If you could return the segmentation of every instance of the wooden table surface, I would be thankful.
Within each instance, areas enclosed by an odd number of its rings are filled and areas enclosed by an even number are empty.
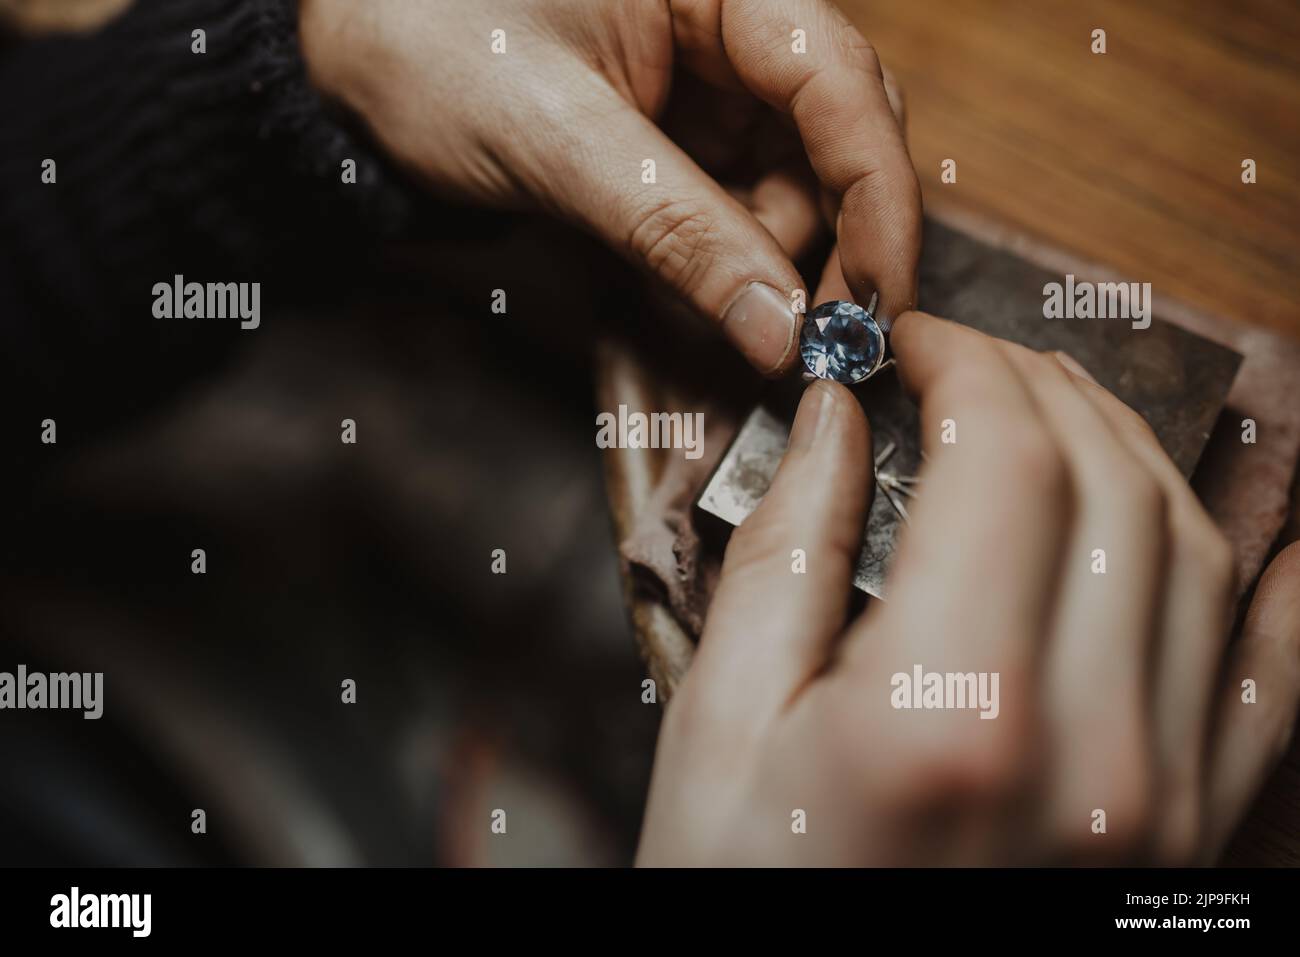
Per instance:
[[[909,144],[927,202],[971,211],[1116,270],[1131,281],[1152,282],[1153,294],[1183,301],[1205,311],[1300,338],[1300,3],[1288,0],[838,0],[899,80],[907,100]],[[1300,749],[1298,745],[1277,773],[1226,857],[1227,864],[1300,865]],[[957,183],[941,183],[941,163],[950,158],[957,162]],[[1091,53],[1092,30],[1106,30],[1106,54]],[[1242,160],[1256,160],[1257,183],[1242,183]]]
[[[1119,271],[1133,281],[1152,282],[1152,291],[1231,318],[1300,336],[1300,2],[1280,0],[840,0],[841,6],[876,47],[883,61],[897,76],[907,99],[910,150],[928,203],[940,200],[963,206]],[[957,183],[940,183],[940,164],[949,157],[957,162]],[[1257,184],[1242,184],[1242,161],[1249,157],[1257,163]],[[1106,30],[1107,53],[1091,53],[1091,32]]]

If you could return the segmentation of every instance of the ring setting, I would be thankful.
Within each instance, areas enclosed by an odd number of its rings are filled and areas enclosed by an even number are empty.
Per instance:
[[[851,301],[834,300],[821,303],[806,314],[800,333],[800,353],[806,369],[805,379],[823,378],[849,385],[865,381],[887,364],[888,341],[885,331],[873,314],[877,299],[875,295],[866,309]]]

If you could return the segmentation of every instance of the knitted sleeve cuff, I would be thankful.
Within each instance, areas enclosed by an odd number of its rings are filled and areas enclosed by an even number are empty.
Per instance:
[[[320,95],[309,85],[298,41],[298,0],[253,0],[257,22],[252,34],[255,48],[251,63],[251,88],[264,92],[266,101],[260,112],[259,136],[270,138],[284,137],[292,144],[289,159],[291,168],[306,174],[328,187],[327,191],[355,216],[358,224],[377,234],[390,235],[400,231],[412,216],[412,195],[383,159],[361,140],[349,134],[330,116]],[[341,169],[346,159],[356,162],[355,183],[344,184]]]
[[[376,154],[334,122],[308,79],[298,48],[296,0],[137,0],[127,11],[96,32],[18,42],[0,56],[0,245],[22,290],[8,290],[4,299],[26,301],[44,321],[51,312],[101,311],[128,296],[138,296],[139,283],[187,269],[240,271],[341,238],[398,233],[412,213],[413,197]],[[343,182],[343,160],[356,162],[356,183]]]

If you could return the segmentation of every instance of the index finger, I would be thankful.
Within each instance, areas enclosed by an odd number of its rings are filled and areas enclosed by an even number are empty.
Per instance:
[[[888,581],[889,599],[876,610],[883,643],[922,662],[946,662],[942,671],[1024,669],[1038,651],[1025,637],[1043,635],[1056,598],[1057,559],[1065,545],[1073,508],[1071,483],[1065,461],[1030,392],[993,339],[960,325],[914,311],[900,318],[894,338],[900,376],[909,392],[919,400],[922,436],[929,458]],[[872,614],[854,628],[857,635],[872,627]]]
[[[844,15],[825,0],[754,0],[745,4],[717,0],[673,0],[674,37],[688,67],[719,82],[734,78],[753,94],[794,119],[816,177],[841,201],[837,232],[844,275],[854,299],[865,304],[878,291],[880,320],[885,325],[915,304],[921,232],[920,187],[906,149],[903,133],[891,107],[879,60],[870,44]]]

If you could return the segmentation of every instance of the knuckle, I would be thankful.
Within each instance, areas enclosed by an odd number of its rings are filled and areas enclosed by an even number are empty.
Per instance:
[[[1033,384],[1054,387],[1070,383],[1070,374],[1057,358],[1055,353],[1041,352],[1015,342],[1003,342],[999,344],[1013,365],[1027,381]]]
[[[1153,428],[1143,416],[1118,398],[1114,398],[1117,420],[1122,428],[1135,438],[1146,443],[1159,442]]]
[[[838,39],[846,53],[850,55],[852,62],[861,68],[877,75],[883,75],[878,53],[870,42],[852,22],[845,18],[840,23]]]
[[[627,237],[627,245],[632,254],[654,273],[674,287],[690,290],[709,271],[715,258],[712,250],[716,221],[700,204],[689,200],[665,200],[654,204],[638,213]]]
[[[1069,472],[1065,458],[1044,428],[1020,428],[1013,430],[1006,430],[1000,433],[998,455],[1006,464],[1007,472],[1043,492],[1057,496],[1065,495],[1069,486]]]
[[[1234,601],[1237,578],[1237,563],[1235,551],[1225,536],[1195,502],[1180,501],[1171,505],[1173,550],[1176,560],[1189,570],[1202,595],[1215,601],[1225,612]]]
[[[1054,354],[1038,351],[1017,343],[1008,342],[1003,346],[1023,363],[1023,368],[1027,375],[1040,379],[1071,383],[1070,374]]]
[[[920,249],[923,231],[919,216],[923,203],[920,183],[909,163],[898,163],[889,157],[878,157],[877,165],[857,167],[841,198],[841,216],[844,222],[875,222],[881,224],[877,241],[888,244],[900,254],[914,252]]]
[[[1161,532],[1166,526],[1168,517],[1168,504],[1165,491],[1161,484],[1142,467],[1134,466],[1112,468],[1109,486],[1122,492],[1126,520],[1142,527],[1149,526],[1153,534]]]
[[[915,745],[899,760],[894,795],[901,807],[941,809],[1006,806],[1015,803],[1030,791],[1041,756],[1036,734],[1031,728],[1004,715],[992,721],[975,720],[972,727],[960,733],[949,733]]]
[[[1206,572],[1212,587],[1222,590],[1231,586],[1236,580],[1236,557],[1233,548],[1221,531],[1207,518],[1202,518],[1192,536],[1192,546]]]

